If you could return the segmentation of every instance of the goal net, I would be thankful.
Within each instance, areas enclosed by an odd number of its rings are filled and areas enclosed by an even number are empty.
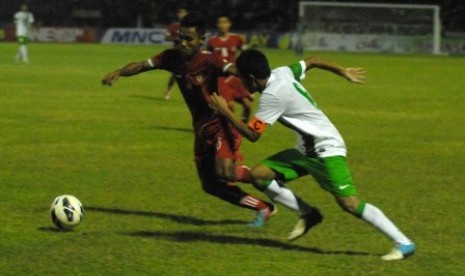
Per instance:
[[[302,1],[299,5],[299,22],[297,30],[297,36],[294,41],[296,49],[335,51],[368,52],[411,53],[440,53],[441,26],[440,19],[440,6],[428,5],[386,4],[364,3],[312,2]]]

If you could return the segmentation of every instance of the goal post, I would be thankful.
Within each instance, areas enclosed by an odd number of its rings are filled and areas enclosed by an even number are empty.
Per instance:
[[[353,3],[314,1],[300,1],[299,6],[299,20],[295,45],[297,49],[319,50],[361,51],[405,53],[426,53],[441,54],[441,28],[440,7],[436,5],[408,4]]]

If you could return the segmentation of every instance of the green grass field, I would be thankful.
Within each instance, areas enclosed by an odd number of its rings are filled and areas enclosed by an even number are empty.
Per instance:
[[[379,256],[391,249],[391,242],[367,225],[340,211],[328,193],[323,192],[310,177],[292,183],[291,188],[325,212],[325,222],[305,237],[293,243],[286,243],[285,238],[296,222],[296,216],[285,208],[261,230],[250,230],[243,225],[254,217],[253,212],[228,205],[202,192],[194,168],[192,150],[193,135],[190,126],[190,116],[178,91],[170,101],[161,100],[168,76],[167,72],[152,72],[122,80],[112,88],[102,87],[99,82],[105,74],[131,61],[142,60],[160,51],[157,47],[131,46],[30,44],[30,65],[14,64],[15,44],[1,44],[0,73],[0,275],[45,275],[70,274],[93,275],[285,275],[449,275],[465,273],[464,200],[465,101],[464,78],[465,59],[456,57],[405,56],[317,53],[323,57],[347,66],[363,66],[368,72],[368,83],[362,86],[354,85],[326,72],[315,71],[308,74],[305,83],[318,103],[341,131],[349,148],[349,162],[361,196],[382,208],[416,243],[418,250],[415,256],[404,261],[390,263],[382,262]],[[76,195],[87,209],[83,223],[72,232],[55,231],[47,211],[54,197],[64,193]],[[244,142],[243,149],[247,164],[253,165],[274,152],[294,145],[294,134],[279,125],[270,129],[258,144]],[[266,50],[274,66],[288,64],[297,60],[291,51]]]

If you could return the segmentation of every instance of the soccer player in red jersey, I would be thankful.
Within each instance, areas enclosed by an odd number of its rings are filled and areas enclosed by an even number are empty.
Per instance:
[[[176,15],[177,19],[177,21],[168,26],[168,27],[165,34],[165,40],[168,41],[172,41],[173,43],[173,47],[176,48],[179,44],[179,37],[180,27],[180,22],[184,16],[186,16],[188,12],[186,8],[179,8]],[[169,79],[167,89],[164,94],[164,98],[165,100],[169,100],[171,96],[174,86],[175,82],[175,78],[172,74]]]
[[[250,226],[259,228],[273,213],[275,206],[250,195],[231,183],[236,181],[250,183],[250,169],[240,165],[241,157],[239,150],[241,137],[237,130],[222,117],[216,114],[209,106],[211,94],[217,91],[218,77],[226,73],[224,72],[235,73],[235,66],[225,60],[218,54],[201,51],[205,36],[205,24],[203,19],[196,14],[188,13],[181,22],[180,43],[178,48],[166,50],[145,61],[132,63],[107,75],[101,82],[105,85],[111,85],[121,76],[126,77],[131,76],[147,71],[159,69],[172,72],[175,78],[192,116],[195,135],[195,160],[198,173],[204,191],[223,200],[244,208],[252,209],[257,211],[257,216]]]
[[[219,53],[223,58],[232,63],[235,63],[237,55],[240,51],[244,50],[246,46],[241,36],[230,32],[231,26],[231,22],[228,16],[222,15],[217,18],[217,26],[218,34],[211,37],[210,38],[207,43],[207,49],[210,51]],[[243,110],[242,115],[242,120],[247,123],[251,112],[253,97],[249,91],[244,86],[238,77],[231,75],[232,76],[220,77],[219,80],[219,92],[228,102],[231,109],[233,109],[234,102],[239,103],[242,107]]]

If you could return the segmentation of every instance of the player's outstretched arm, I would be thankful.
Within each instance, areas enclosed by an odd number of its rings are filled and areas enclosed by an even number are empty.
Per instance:
[[[151,67],[147,60],[143,62],[137,62],[131,63],[122,68],[110,73],[106,75],[102,81],[102,84],[110,86],[119,79],[119,77],[123,76],[124,77],[132,76],[146,71],[157,69],[156,67]]]
[[[345,68],[335,63],[328,61],[326,61],[318,57],[310,57],[304,60],[306,66],[306,71],[311,69],[316,68],[324,70],[329,71],[343,77],[349,81],[354,83],[361,84],[365,83],[366,77],[366,71],[362,68]]]
[[[241,134],[244,137],[250,141],[253,142],[257,141],[260,137],[260,133],[256,132],[252,129],[233,113],[229,107],[227,101],[216,93],[211,96],[211,102],[210,107],[216,111],[219,114],[225,117]]]

